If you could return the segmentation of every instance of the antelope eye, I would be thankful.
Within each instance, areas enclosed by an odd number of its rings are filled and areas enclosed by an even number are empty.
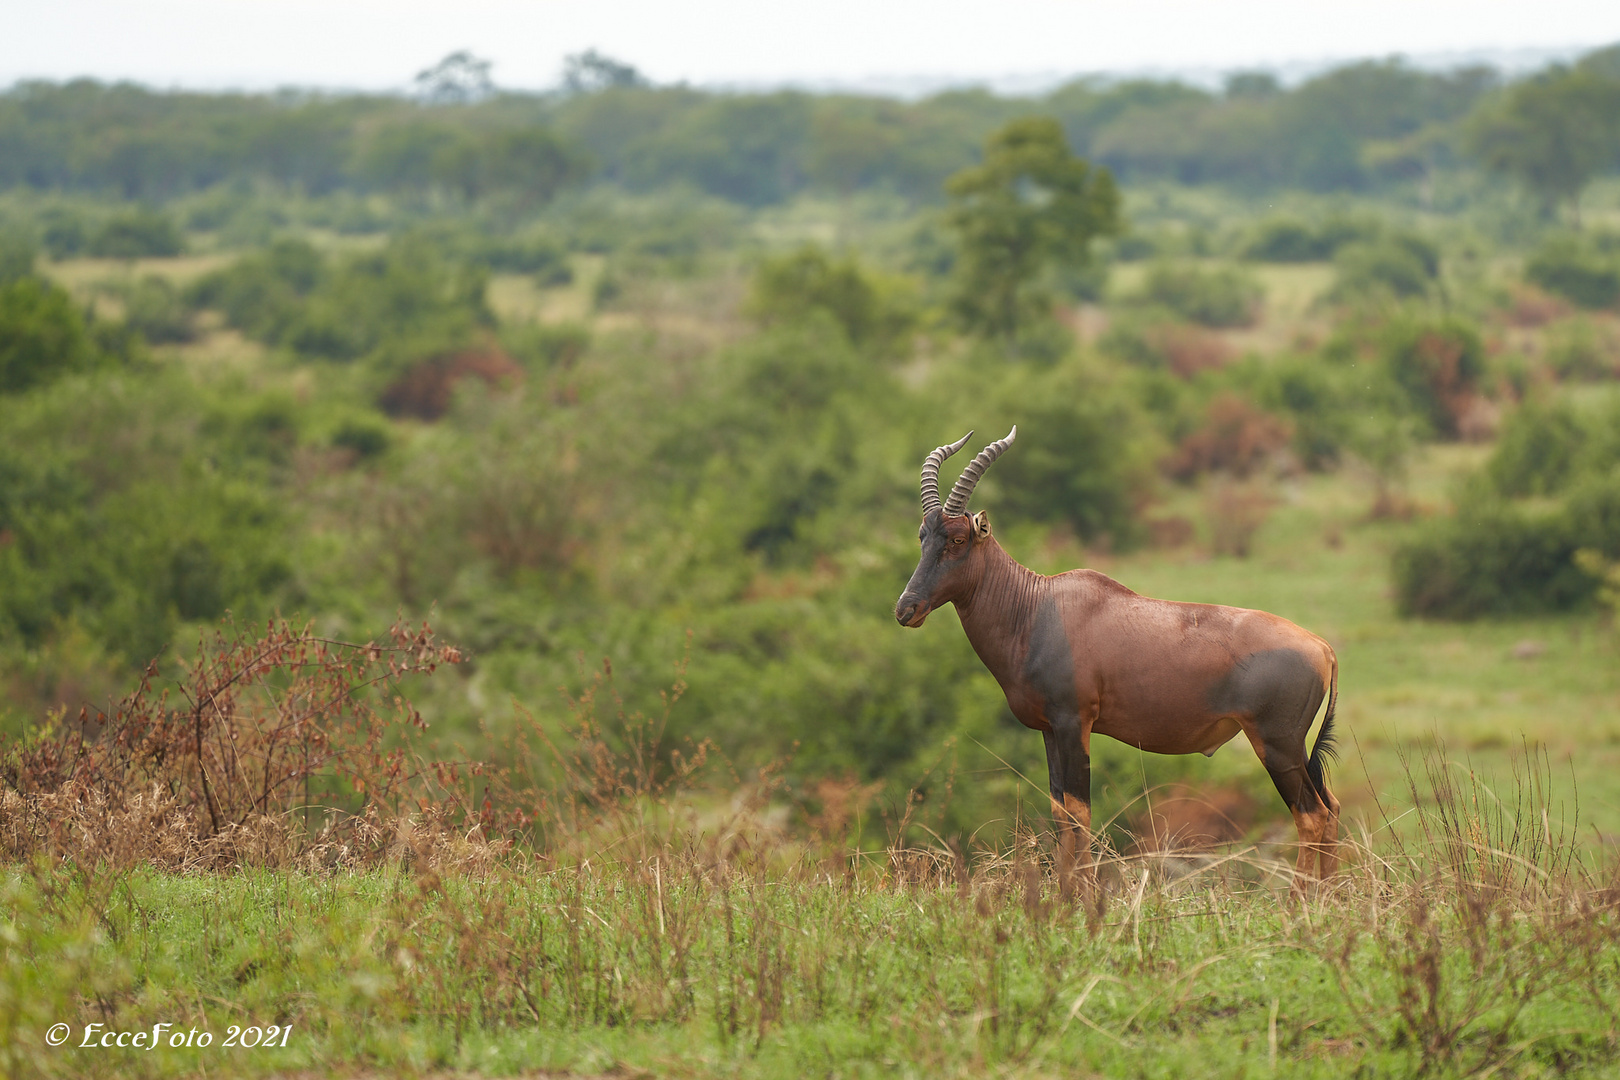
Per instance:
[[[965,537],[958,536],[953,539],[953,543],[958,544],[964,543]]]

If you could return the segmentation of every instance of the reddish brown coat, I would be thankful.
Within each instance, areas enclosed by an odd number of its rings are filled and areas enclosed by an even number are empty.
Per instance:
[[[1299,866],[1301,877],[1332,872],[1339,803],[1327,789],[1323,765],[1330,748],[1337,665],[1333,651],[1321,638],[1276,615],[1247,609],[1144,598],[1098,571],[1076,570],[1053,576],[1036,574],[1014,561],[991,535],[988,517],[930,509],[920,532],[922,558],[895,611],[901,624],[919,627],[933,608],[953,602],[971,645],[1001,686],[1014,716],[1046,737],[1053,810],[1066,850],[1089,860],[1090,738],[1096,732],[1157,754],[1211,753],[1240,731],[1245,733],[1296,819],[1302,844]],[[1307,756],[1305,738],[1324,699],[1329,702],[1315,750]]]

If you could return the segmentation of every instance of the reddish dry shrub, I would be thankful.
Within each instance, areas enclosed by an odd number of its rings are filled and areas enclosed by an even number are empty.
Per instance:
[[[1264,411],[1234,393],[1224,392],[1209,403],[1202,426],[1185,437],[1161,466],[1167,474],[1179,480],[1187,480],[1207,472],[1224,471],[1239,477],[1247,477],[1288,446],[1293,436],[1292,424],[1286,419]]]
[[[380,851],[387,837],[382,824],[407,808],[440,819],[470,817],[459,796],[461,765],[423,762],[408,751],[408,733],[426,724],[400,692],[401,679],[461,660],[457,649],[437,643],[430,629],[395,624],[386,643],[350,643],[316,636],[310,628],[272,622],[260,638],[213,636],[173,687],[158,689],[159,665],[149,665],[140,684],[107,714],[82,711],[74,723],[60,712],[3,758],[3,845],[13,857],[41,851],[122,866],[145,860],[170,868],[284,860],[314,850],[353,862]]]
[[[1457,416],[1457,432],[1460,440],[1471,443],[1487,443],[1496,439],[1502,420],[1502,406],[1480,396],[1469,398]]]
[[[1180,378],[1190,378],[1202,371],[1219,369],[1227,365],[1233,357],[1232,350],[1220,335],[1202,327],[1179,324],[1169,324],[1152,329],[1149,335],[1150,344],[1162,354],[1169,369]]]
[[[1396,380],[1426,413],[1438,432],[1447,437],[1457,436],[1459,419],[1469,410],[1479,395],[1478,385],[1485,368],[1484,346],[1471,328],[1454,322],[1420,328],[1402,335],[1390,352],[1389,361]]]
[[[1543,326],[1566,316],[1574,309],[1565,301],[1528,284],[1521,283],[1513,288],[1508,305],[1504,312],[1506,321],[1513,326],[1523,328],[1533,328]]]
[[[1146,523],[1153,547],[1161,549],[1170,549],[1184,546],[1192,542],[1196,534],[1196,529],[1192,520],[1182,515],[1171,515],[1149,519]]]
[[[1212,485],[1205,498],[1205,512],[1210,528],[1212,549],[1215,553],[1245,558],[1251,553],[1253,538],[1268,517],[1277,500],[1271,493],[1251,485],[1243,485],[1224,480]]]
[[[1183,783],[1176,783],[1154,793],[1150,805],[1130,821],[1129,829],[1138,838],[1130,850],[1134,853],[1199,850],[1242,839],[1257,820],[1259,807],[1249,794],[1238,788],[1199,789]]]
[[[509,385],[522,379],[525,371],[516,361],[497,348],[483,348],[429,359],[413,367],[384,390],[379,401],[385,411],[396,417],[408,416],[426,420],[436,420],[448,412],[457,385],[464,379],[476,378],[493,387]]]

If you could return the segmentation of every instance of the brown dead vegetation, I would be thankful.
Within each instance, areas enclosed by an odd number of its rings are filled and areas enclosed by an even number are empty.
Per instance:
[[[1276,460],[1291,443],[1293,427],[1286,419],[1264,411],[1236,393],[1222,392],[1207,405],[1202,425],[1183,438],[1177,448],[1162,464],[1163,471],[1173,478],[1184,481],[1208,472],[1223,471],[1239,478],[1245,478]]]
[[[138,687],[106,713],[56,714],[6,755],[0,769],[0,849],[13,860],[35,854],[122,867],[145,863],[172,870],[241,865],[357,864],[386,844],[391,821],[407,808],[436,819],[468,816],[456,799],[461,765],[413,758],[398,733],[426,725],[399,690],[401,681],[461,661],[459,650],[436,642],[431,630],[396,624],[385,643],[340,642],[282,622],[269,624],[262,637],[216,635],[172,684],[162,686],[158,662],[149,665]]]
[[[394,417],[412,417],[429,421],[439,419],[449,411],[457,387],[463,380],[476,379],[491,387],[510,386],[523,378],[524,370],[516,361],[498,348],[486,347],[429,359],[414,366],[385,389],[379,400],[383,410]]]

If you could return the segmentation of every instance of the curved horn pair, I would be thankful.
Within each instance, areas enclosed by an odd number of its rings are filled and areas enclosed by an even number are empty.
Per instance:
[[[938,484],[938,475],[941,464],[945,459],[959,451],[973,434],[972,429],[955,443],[938,447],[927,456],[921,470],[921,499],[923,513],[925,517],[934,510],[939,509],[941,505]]]
[[[963,514],[974,488],[984,472],[1011,444],[1016,436],[1016,424],[1006,437],[985,447],[964,470],[957,480],[944,507],[944,514],[952,516]],[[972,431],[955,443],[937,448],[927,456],[922,469],[922,503],[924,516],[940,506],[938,487],[938,471],[943,460],[959,450],[971,435]]]

